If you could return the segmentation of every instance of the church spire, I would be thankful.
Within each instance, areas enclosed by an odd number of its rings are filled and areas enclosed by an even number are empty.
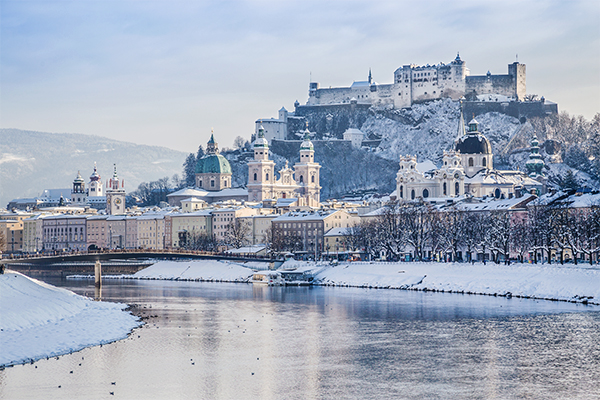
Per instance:
[[[459,105],[460,109],[460,116],[458,124],[457,140],[459,140],[466,134],[465,129],[465,123],[463,113],[463,99],[465,98],[461,98],[460,101]]]

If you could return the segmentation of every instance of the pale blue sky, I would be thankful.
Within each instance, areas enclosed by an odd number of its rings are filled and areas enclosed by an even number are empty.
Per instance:
[[[190,152],[207,141],[212,127],[221,146],[230,146],[237,135],[250,138],[256,119],[274,117],[281,105],[292,111],[294,101],[307,101],[309,77],[325,86],[344,86],[366,78],[371,67],[375,81],[391,84],[394,70],[405,63],[432,64],[451,61],[459,50],[472,74],[504,74],[518,52],[520,62],[527,64],[527,93],[541,95],[558,103],[561,110],[590,119],[600,108],[600,2],[596,1],[148,1],[0,1],[0,127],[43,131],[93,134],[145,144],[159,145]]]

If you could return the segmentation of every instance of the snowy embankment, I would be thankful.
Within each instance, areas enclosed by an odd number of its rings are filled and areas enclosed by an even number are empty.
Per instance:
[[[230,282],[248,282],[252,276],[253,269],[267,269],[268,263],[253,262],[244,264],[215,260],[203,260],[201,261],[160,261],[132,275],[125,275],[113,276],[113,278],[175,280],[209,281]]]
[[[508,296],[553,300],[573,301],[600,305],[600,270],[582,266],[515,264],[510,265],[496,264],[428,263],[374,263],[355,262],[344,263],[325,269],[316,275],[317,282],[326,285],[439,291],[446,292]]]
[[[7,271],[0,279],[0,366],[7,366],[77,351],[87,347],[111,342],[125,338],[133,329],[141,324],[138,318],[125,311],[126,304],[99,302],[27,277],[17,272]]]

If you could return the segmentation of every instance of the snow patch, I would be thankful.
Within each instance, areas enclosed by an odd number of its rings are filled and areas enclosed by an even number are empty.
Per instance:
[[[55,287],[12,271],[8,271],[0,277],[0,355],[0,366],[19,364],[40,358],[60,355],[80,350],[87,347],[123,339],[136,327],[140,325],[139,319],[130,313],[123,311],[127,304],[104,302],[97,302],[64,289]]]

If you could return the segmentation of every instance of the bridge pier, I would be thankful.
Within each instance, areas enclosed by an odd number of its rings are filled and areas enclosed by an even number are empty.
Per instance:
[[[101,273],[101,264],[99,260],[97,260],[95,264],[95,287],[97,288],[101,288],[102,284]]]

